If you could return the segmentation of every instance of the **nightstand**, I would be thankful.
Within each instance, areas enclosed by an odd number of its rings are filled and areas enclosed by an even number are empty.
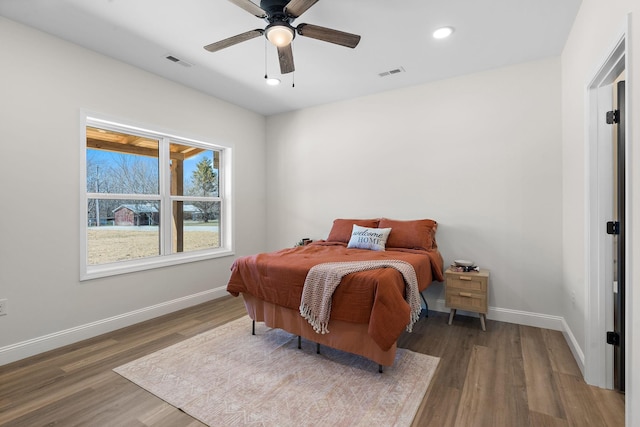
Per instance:
[[[489,271],[482,269],[478,272],[474,271],[470,272],[454,272],[450,268],[445,271],[445,306],[451,309],[448,324],[451,325],[457,309],[479,313],[481,322],[482,330],[486,331],[485,321],[488,310],[487,294],[488,286]]]

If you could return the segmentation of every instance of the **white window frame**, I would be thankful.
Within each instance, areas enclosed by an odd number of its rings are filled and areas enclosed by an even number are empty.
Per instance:
[[[200,139],[182,136],[177,132],[164,130],[158,127],[139,125],[126,120],[114,119],[98,113],[81,111],[80,146],[80,281],[152,269],[234,255],[232,229],[232,148]],[[113,131],[130,133],[159,140],[159,160],[160,224],[159,228],[161,254],[157,256],[97,265],[88,265],[87,242],[88,219],[87,204],[89,199],[97,193],[87,192],[86,149],[86,126],[91,126]],[[218,151],[220,155],[219,180],[220,221],[219,226],[219,248],[189,252],[172,253],[171,242],[171,214],[171,203],[185,198],[194,199],[190,196],[170,196],[170,181],[168,147],[171,142],[196,146],[204,149]],[[124,196],[131,200],[158,200],[158,195],[133,194]],[[109,198],[109,196],[101,193],[100,198]],[[113,198],[121,199],[123,195],[119,194]]]

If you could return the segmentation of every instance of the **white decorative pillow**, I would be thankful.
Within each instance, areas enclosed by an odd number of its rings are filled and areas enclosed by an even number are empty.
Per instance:
[[[384,251],[386,242],[391,231],[391,228],[368,228],[359,226],[354,224],[351,236],[347,248],[355,248],[372,250],[377,251]]]

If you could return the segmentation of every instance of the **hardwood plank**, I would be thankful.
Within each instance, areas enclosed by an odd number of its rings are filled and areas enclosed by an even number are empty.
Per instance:
[[[46,408],[53,403],[58,402],[64,402],[68,399],[72,399],[77,400],[77,396],[81,396],[91,391],[91,384],[96,381],[95,377],[82,380],[74,379],[65,383],[55,380],[42,384],[40,389],[36,390],[31,387],[32,390],[27,393],[16,394],[12,399],[8,400],[8,404],[0,408],[0,424],[14,420],[18,420],[29,414],[38,412]],[[109,374],[104,372],[95,374],[98,378]]]
[[[98,426],[109,425],[115,426],[136,425],[144,425],[138,418],[139,414],[148,412],[152,408],[161,403],[161,400],[127,380],[120,382],[120,378],[116,387],[116,382],[97,389],[96,392],[100,395],[110,396],[108,400],[104,401],[100,404],[97,402],[89,402],[94,407],[100,405],[100,411],[95,411],[91,414],[82,414],[83,418],[78,418],[78,414],[63,420],[62,424],[77,425],[94,425]]]
[[[512,345],[507,333],[515,328],[498,328],[505,332],[494,334],[502,339],[496,340],[492,348],[481,346],[475,346],[467,372],[467,376],[459,405],[455,426],[500,426],[525,425],[529,424],[527,399],[523,376],[522,359],[519,351],[510,351],[518,348]]]
[[[492,333],[486,336],[485,345],[494,350],[495,356],[494,361],[495,371],[491,405],[494,407],[491,424],[495,426],[528,425],[529,421],[529,409],[526,388],[524,366],[520,336],[516,327],[505,323],[492,322]],[[487,366],[480,366],[479,369],[486,370]]]
[[[566,420],[553,417],[549,415],[540,413],[535,411],[531,411],[529,415],[531,427],[569,427],[569,424]]]
[[[496,354],[494,350],[481,346],[474,346],[471,355],[465,383],[459,403],[456,417],[455,426],[459,427],[474,426],[494,426],[493,415],[497,408],[492,404],[497,401],[493,399],[494,392],[501,393],[495,388],[496,370]]]
[[[101,351],[97,351],[87,355],[81,359],[62,365],[61,369],[67,373],[104,361],[129,350],[128,346],[128,342],[135,341],[137,345],[150,343],[164,337],[168,334],[177,333],[183,329],[183,325],[177,324],[172,326],[168,326],[166,330],[160,331],[153,333],[146,333],[143,337],[137,336],[135,340],[123,340]],[[199,324],[194,320],[185,320],[184,323],[187,327]]]
[[[546,414],[561,419],[566,419],[564,409],[562,406],[560,397],[547,351],[545,345],[541,329],[527,326],[520,326],[521,342],[523,356],[526,387],[529,405],[530,410]]]
[[[161,402],[160,404],[155,406],[137,417],[137,418],[143,425],[148,426],[152,425],[156,427],[169,427],[178,426],[201,427],[206,425],[180,411],[176,412],[174,407],[165,402]]]
[[[39,404],[32,407],[26,406],[23,411],[10,413],[0,419],[0,425],[4,426],[19,427],[28,427],[60,424],[55,421],[61,412],[65,413],[74,412],[80,412],[87,409],[83,404],[82,399],[94,392],[90,388],[83,389],[71,394],[59,394],[50,398],[46,404]]]
[[[2,420],[3,410],[16,400],[16,396],[27,395],[41,388],[44,384],[52,379],[63,375],[63,371],[54,365],[48,366],[42,363],[38,365],[34,365],[33,369],[23,368],[16,369],[16,372],[9,371],[4,374],[0,373],[2,380],[0,384],[0,420]]]
[[[605,425],[609,427],[622,426],[625,424],[625,395],[616,391],[604,389],[596,387],[588,387],[593,395],[593,398],[589,399],[589,401],[594,401],[600,412],[606,424]]]
[[[92,393],[86,397],[79,399],[83,405],[94,409],[90,411],[83,410],[77,411],[59,411],[55,413],[46,413],[50,423],[61,425],[98,426],[143,426],[141,422],[137,420],[137,414],[148,411],[153,406],[158,404],[160,400],[134,384],[123,378],[113,377],[112,381],[94,389]]]
[[[441,384],[434,384],[432,383],[412,423],[412,427],[431,427],[454,426],[456,415],[461,392],[459,389],[445,386]]]
[[[458,324],[449,326],[447,323],[446,316],[432,316],[431,322],[440,322],[444,325],[439,329],[440,334],[439,339],[443,340],[443,346],[440,354],[431,354],[441,358],[439,365],[439,381],[445,382],[447,386],[456,388],[462,391],[467,374],[467,371],[473,347],[478,340],[478,334],[483,333],[477,326],[476,321],[470,328],[468,323],[459,321]],[[427,340],[432,338],[427,336]],[[458,316],[462,318],[466,316]]]
[[[478,321],[476,317],[458,316],[450,327],[447,323],[447,313],[435,313],[431,312],[428,319],[422,319],[414,329],[422,332],[422,334],[404,334],[398,344],[403,347],[441,357],[438,369],[421,407],[417,414],[413,426],[454,426],[462,392],[469,373],[472,368],[470,362],[473,346],[499,342],[501,338],[492,338],[494,333],[488,334],[480,329]],[[504,324],[507,330],[518,331],[513,325]],[[498,327],[497,331],[501,331],[505,328]],[[430,347],[432,351],[422,351]],[[497,330],[491,325],[492,331]]]
[[[559,386],[560,395],[569,421],[569,425],[577,427],[586,426],[606,426],[605,421],[597,405],[593,404],[593,395],[589,387],[582,379],[575,376],[562,373],[555,373],[554,376]]]
[[[475,353],[479,356],[474,361],[478,366],[469,365],[468,372],[479,371],[469,376],[464,387],[470,390],[469,384],[475,382],[486,392],[486,396],[481,395],[477,396],[469,395],[469,399],[485,399],[478,403],[482,416],[476,415],[473,425],[501,426],[524,425],[529,424],[529,411],[520,338],[517,327],[505,323],[493,322],[491,334],[479,334],[479,341],[485,346],[477,346],[477,350],[486,349],[485,351]],[[468,406],[462,399],[459,406]]]
[[[553,371],[581,377],[581,372],[577,363],[571,352],[567,343],[564,337],[560,331],[555,331],[542,329],[541,331],[543,339],[545,343]]]

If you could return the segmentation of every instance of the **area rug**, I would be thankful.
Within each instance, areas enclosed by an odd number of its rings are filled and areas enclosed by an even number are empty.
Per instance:
[[[362,357],[324,347],[316,354],[316,344],[303,339],[301,349],[297,349],[297,337],[278,329],[271,329],[260,323],[256,323],[256,335],[251,335],[251,319],[244,317],[114,369],[119,374],[209,426],[309,426],[320,425],[343,426],[407,426],[411,424],[439,362],[438,358],[399,348],[394,363],[380,374],[376,363]]]

